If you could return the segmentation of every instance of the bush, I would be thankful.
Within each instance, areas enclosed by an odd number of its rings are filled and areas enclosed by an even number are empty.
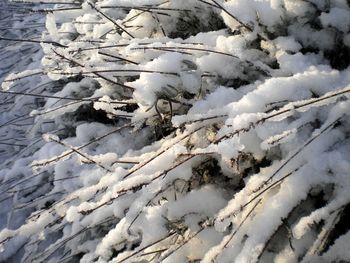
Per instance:
[[[8,223],[0,233],[1,251],[0,260],[10,262],[232,262],[349,262],[348,244],[350,240],[348,217],[350,197],[348,172],[350,167],[349,115],[350,69],[350,1],[304,0],[259,1],[255,0],[146,1],[96,0],[92,1],[65,1],[48,8],[42,2],[35,12],[46,12],[46,30],[42,35],[41,45],[43,50],[42,68],[11,75],[2,85],[11,92],[16,92],[15,82],[30,74],[41,73],[50,78],[50,83],[40,94],[33,91],[22,91],[20,96],[40,96],[47,99],[30,114],[36,117],[30,134],[42,135],[44,142],[32,152],[21,152],[3,166],[0,174],[1,186],[2,217],[7,217]]]

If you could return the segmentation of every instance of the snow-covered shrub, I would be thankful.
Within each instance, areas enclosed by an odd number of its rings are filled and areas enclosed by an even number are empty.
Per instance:
[[[350,182],[348,173],[350,166],[349,116],[350,68],[350,5],[346,0],[168,0],[103,0],[62,2],[52,8],[35,10],[48,13],[41,43],[44,54],[40,71],[59,85],[37,92],[29,91],[21,95],[47,97],[45,103],[30,113],[36,118],[30,133],[42,134],[45,144],[30,154],[18,154],[15,159],[3,165],[0,175],[1,185],[1,218],[8,218],[0,234],[0,261],[12,262],[257,262],[350,262],[349,248]],[[8,79],[2,86],[11,92],[12,83]],[[10,78],[21,79],[35,69]],[[44,124],[48,121],[52,122],[49,128]]]

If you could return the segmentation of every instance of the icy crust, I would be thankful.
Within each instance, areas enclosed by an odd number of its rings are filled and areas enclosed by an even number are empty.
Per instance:
[[[68,2],[62,0],[55,3],[47,15],[41,45],[44,55],[39,69],[32,63],[26,71],[10,74],[2,84],[3,91],[20,91],[14,105],[1,115],[3,135],[13,131],[33,139],[34,146],[19,149],[0,168],[0,261],[13,262],[249,262],[312,262],[349,261],[347,245],[350,241],[348,229],[340,225],[349,216],[350,198],[348,171],[350,167],[349,115],[350,73],[348,55],[350,43],[348,1],[237,0],[185,1],[107,0]],[[18,89],[30,75],[46,75],[36,87]],[[32,119],[29,128],[15,121],[20,108],[29,106],[25,116]],[[27,101],[27,97],[39,97],[38,101]]]

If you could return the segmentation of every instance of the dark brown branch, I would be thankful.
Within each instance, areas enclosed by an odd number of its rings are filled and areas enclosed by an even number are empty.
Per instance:
[[[94,4],[88,1],[87,3],[95,10],[104,17],[115,25],[116,27],[124,32],[132,38],[133,38],[135,37],[131,34],[121,26],[115,21],[103,12],[97,8],[96,8]]]
[[[141,188],[150,184],[154,181],[162,177],[163,177],[163,180],[167,174],[171,171],[175,169],[184,163],[190,160],[196,156],[197,155],[189,155],[184,158],[173,165],[169,168],[164,170],[152,178],[149,182],[145,182],[137,183],[127,188],[119,190],[116,194],[118,194],[115,196],[110,198],[109,200],[102,203],[95,207],[88,210],[81,211],[82,214],[89,214],[94,211],[106,205],[112,204],[114,201],[120,197],[126,195],[130,190],[133,194],[134,193],[140,190]]]
[[[135,65],[137,65],[140,63],[137,63],[128,59],[118,56],[107,53],[100,51],[98,51],[98,53],[103,55],[111,57],[122,60]]]
[[[130,127],[134,125],[134,123],[129,123],[125,125],[124,125],[113,130],[88,142],[78,147],[75,148],[78,150],[80,150],[100,140],[105,138],[112,134],[122,130],[123,129]],[[53,162],[59,161],[61,159],[70,155],[74,153],[73,149],[69,151],[60,155],[53,159],[47,161],[43,163],[34,164],[33,167],[42,166],[48,165],[49,164]]]
[[[198,131],[206,127],[204,126],[202,126],[190,132],[178,140],[167,147],[166,147],[139,165],[133,169],[128,172],[123,178],[124,179],[128,177],[132,174],[140,169],[158,157],[170,149],[176,144],[182,141]]]
[[[106,77],[99,73],[92,73],[98,77],[103,79],[109,82],[122,87],[130,90],[134,90],[134,88],[117,82]],[[64,55],[60,54],[56,51],[52,49],[53,52],[58,56],[70,62],[83,68],[84,68],[84,65],[79,62],[76,61],[70,58],[65,57]]]
[[[340,121],[341,117],[340,117],[324,128],[315,136],[314,136],[311,138],[306,142],[293,154],[274,172],[271,176],[267,179],[257,188],[252,191],[254,193],[258,192],[259,191],[271,181],[285,166],[299,154],[309,145],[315,140],[328,130],[333,128],[337,122],[338,123]]]
[[[322,101],[337,97],[350,92],[350,89],[344,89],[338,92],[334,93],[330,95],[325,95],[321,97],[314,99],[310,99],[305,102],[299,103],[300,104],[292,103],[289,104],[293,107],[286,109],[282,109],[270,114],[265,117],[263,117],[255,122],[250,124],[246,127],[236,130],[228,134],[224,135],[216,140],[215,143],[218,143],[225,139],[231,138],[236,135],[237,135],[242,132],[247,132],[251,129],[255,127],[256,125],[261,124],[267,121],[268,120],[286,113],[292,112],[301,108],[315,104]]]
[[[0,90],[0,93],[17,95],[21,95],[28,96],[44,98],[50,98],[64,100],[68,100],[82,102],[101,102],[111,104],[118,104],[127,105],[134,104],[136,103],[117,101],[109,101],[99,100],[101,97],[86,99],[88,98],[79,98],[63,97],[51,95],[34,94],[30,93],[21,92],[7,91]]]
[[[12,41],[19,42],[25,42],[42,44],[43,43],[48,44],[52,44],[52,45],[64,48],[67,48],[67,46],[66,46],[54,41],[35,40],[29,39],[17,39],[5,37],[0,36],[0,40]]]
[[[70,148],[71,150],[72,151],[76,153],[86,159],[92,163],[93,163],[104,170],[108,172],[112,172],[111,170],[105,167],[99,163],[98,163],[89,157],[85,154],[84,154],[77,149],[61,141],[54,138],[51,138],[49,139],[57,143],[62,145],[63,146]]]
[[[250,31],[252,32],[253,30],[253,28],[252,28],[246,24],[241,21],[236,17],[232,14],[226,9],[216,1],[214,0],[210,0],[215,3],[218,8],[219,8],[228,15],[240,24],[245,28]]]
[[[64,72],[50,72],[53,74],[69,75],[84,74],[88,74],[107,73],[124,73],[122,72],[129,73],[155,73],[162,74],[166,75],[179,76],[179,74],[175,72],[168,72],[152,70],[128,69],[103,69],[99,70],[87,71],[79,72],[75,72],[77,73],[71,72],[68,73]]]
[[[263,189],[263,190],[248,201],[245,204],[241,205],[240,209],[231,213],[223,218],[220,219],[220,221],[224,221],[223,220],[230,217],[231,216],[235,216],[250,204],[266,192],[279,184],[285,179],[291,175],[299,169],[300,168],[298,168],[291,172],[290,172],[273,183],[268,186],[267,188]],[[218,220],[218,218],[215,219]]]
[[[137,250],[131,254],[118,261],[114,262],[117,263],[121,263],[145,250],[150,247],[154,246],[154,245],[163,241],[175,235],[177,233],[175,232],[171,232],[173,233],[169,233],[169,235],[161,238]]]
[[[221,252],[219,252],[213,256],[212,262],[215,262],[217,258],[223,250],[223,249],[227,248],[229,244],[233,238],[242,226],[252,213],[261,201],[262,199],[261,197],[256,203],[250,210],[244,218],[234,230],[230,235],[230,236],[223,246]]]
[[[160,50],[168,49],[166,50],[187,50],[204,52],[213,53],[227,56],[239,59],[237,56],[227,53],[219,51],[202,48],[188,47],[179,47],[158,46],[154,47],[139,47],[131,48],[131,50],[145,50],[149,49]]]

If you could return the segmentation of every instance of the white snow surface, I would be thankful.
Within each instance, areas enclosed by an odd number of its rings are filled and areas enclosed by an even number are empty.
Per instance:
[[[28,14],[5,13],[15,10],[9,2],[1,3],[0,35],[13,40],[1,40],[0,57],[4,62],[4,67],[0,66],[1,95],[0,134],[0,262],[277,262],[346,262],[350,260],[348,245],[350,241],[349,228],[343,226],[350,213],[350,183],[348,173],[350,166],[350,3],[344,0],[216,0],[198,1],[176,0],[99,0],[93,1],[31,0],[32,4],[26,2],[13,4],[23,7]],[[9,30],[4,24],[8,18],[12,21]],[[29,28],[26,34],[16,28],[25,28]]]

